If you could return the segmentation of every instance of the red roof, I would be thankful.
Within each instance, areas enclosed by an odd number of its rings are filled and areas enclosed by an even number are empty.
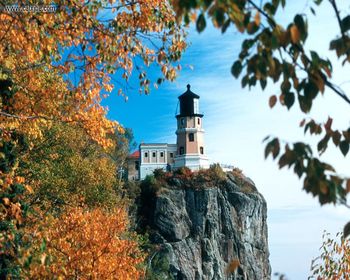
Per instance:
[[[139,150],[137,150],[131,154],[130,153],[128,157],[131,158],[139,158],[140,157],[140,153]]]

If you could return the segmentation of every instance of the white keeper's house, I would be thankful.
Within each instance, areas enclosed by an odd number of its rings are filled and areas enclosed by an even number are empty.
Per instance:
[[[128,180],[136,180],[143,179],[148,175],[152,174],[155,169],[161,168],[168,171],[182,167],[187,167],[194,171],[196,170],[209,168],[209,162],[205,153],[203,121],[203,115],[199,110],[199,96],[191,91],[190,85],[187,85],[187,91],[178,97],[180,106],[180,112],[176,116],[177,124],[177,128],[176,132],[177,138],[176,144],[158,143],[140,143],[139,150],[128,156]]]

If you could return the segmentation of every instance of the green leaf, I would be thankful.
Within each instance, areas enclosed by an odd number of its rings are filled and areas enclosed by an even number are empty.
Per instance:
[[[320,154],[320,155],[326,151],[328,144],[328,142],[330,138],[327,134],[321,141],[320,140],[317,146],[318,151]]]
[[[298,176],[300,179],[302,175],[303,175],[304,171],[303,161],[301,160],[299,160],[295,162],[294,171]]]
[[[239,61],[235,61],[231,68],[231,72],[234,77],[237,78],[238,78],[238,77],[240,74],[242,70],[242,65],[240,61],[238,60]]]
[[[332,139],[335,146],[338,146],[340,143],[341,135],[339,131],[334,131],[332,135]]]
[[[263,8],[269,15],[274,15],[276,11],[276,7],[270,3],[266,3]]]
[[[301,108],[302,112],[307,113],[309,112],[312,106],[312,103],[310,99],[306,98],[303,96],[299,94],[298,95],[298,99],[300,107],[300,110]]]
[[[251,14],[251,12],[248,12],[244,14],[243,23],[244,27],[247,27],[250,22]]]
[[[272,2],[273,6],[277,8],[279,5],[280,0],[272,0]]]
[[[284,93],[284,102],[288,109],[289,110],[293,105],[295,101],[295,97],[293,92],[288,91]]]
[[[206,9],[210,6],[213,1],[214,0],[204,0],[205,9]]]
[[[190,18],[188,13],[187,12],[184,16],[184,21],[185,25],[189,25],[190,23]]]
[[[247,50],[248,50],[252,47],[254,46],[255,42],[255,40],[251,39],[247,39],[243,41],[242,45],[242,49]]]
[[[42,242],[40,246],[40,252],[44,252],[46,249],[46,241],[43,237]]]
[[[350,30],[350,15],[346,16],[343,20],[342,18],[341,24],[341,27],[343,32],[348,32],[346,31]]]
[[[291,86],[291,84],[288,79],[286,79],[282,82],[281,87],[282,92],[286,92],[290,90]]]
[[[294,18],[294,22],[298,29],[300,33],[301,37],[301,38],[304,42],[307,36],[307,26],[304,21],[303,17],[301,15],[297,14]]]
[[[318,55],[315,51],[310,51],[312,61],[314,64],[318,64],[320,59]]]
[[[244,76],[241,82],[242,88],[243,88],[247,85],[249,80],[249,76],[247,75],[245,76]]]
[[[260,79],[260,84],[263,91],[265,89],[267,84],[267,80],[265,79]]]
[[[345,46],[345,42],[344,42],[343,38],[337,38],[339,39],[332,40],[330,43],[330,50],[335,50],[338,57],[346,53],[347,49],[347,48],[343,47]]]
[[[225,33],[231,22],[230,18],[229,20],[228,18],[223,25],[221,29],[221,32],[224,33]]]
[[[157,84],[160,85],[164,80],[165,79],[159,78],[157,80]]]
[[[196,28],[199,33],[203,31],[206,27],[206,22],[205,18],[203,14],[200,14],[197,20],[196,24]]]
[[[340,142],[339,147],[343,155],[346,156],[349,150],[349,143],[345,140],[344,140]]]
[[[256,77],[254,76],[253,76],[249,79],[248,83],[250,89],[251,86],[255,86],[257,81]]]
[[[219,25],[217,26],[222,26],[224,23],[225,19],[225,15],[223,10],[221,9],[217,9],[215,12],[214,18],[216,22]]]
[[[277,157],[280,151],[280,144],[278,139],[276,138],[275,138],[267,144],[265,150],[265,158],[267,158],[270,153],[271,153],[274,159]]]
[[[313,15],[316,15],[315,11],[311,6],[310,9]]]
[[[316,84],[312,82],[309,82],[305,85],[304,90],[304,94],[305,98],[309,100],[312,104],[312,100],[317,96],[319,90]]]

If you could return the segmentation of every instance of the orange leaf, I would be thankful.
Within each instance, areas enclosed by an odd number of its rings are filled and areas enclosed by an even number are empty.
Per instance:
[[[255,24],[258,26],[259,26],[261,21],[260,14],[258,11],[255,15],[254,20]]]
[[[294,43],[298,43],[298,42],[300,39],[300,33],[296,25],[293,25],[290,30],[292,42]]]
[[[270,108],[273,108],[275,105],[277,101],[277,97],[274,95],[272,95],[269,99],[269,104]]]

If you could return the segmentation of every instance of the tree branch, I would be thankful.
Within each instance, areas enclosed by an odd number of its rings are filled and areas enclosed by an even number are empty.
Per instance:
[[[350,98],[337,86],[329,81],[324,75],[320,75],[326,86],[329,88],[340,97],[347,103],[350,105]],[[276,24],[273,18],[271,17],[264,11],[251,0],[248,0],[248,4],[249,3],[260,12],[263,16],[267,18],[268,22],[272,28],[276,28]],[[342,37],[345,38],[345,35],[342,29],[341,25],[341,21],[335,0],[329,0],[333,7],[336,13],[337,19],[341,29]],[[309,63],[311,63],[310,59],[305,55],[305,51],[304,50],[300,45],[292,43],[292,45],[296,47],[300,52],[304,54],[307,59]],[[285,50],[292,58],[293,60],[294,55],[289,52],[285,49]],[[304,68],[302,68],[305,72],[309,74],[308,70]]]
[[[0,115],[3,116],[11,118],[26,120],[39,119],[52,120],[52,121],[56,119],[49,118],[45,116],[21,116],[8,113],[1,111],[0,110]]]
[[[331,4],[335,12],[337,19],[340,29],[342,36],[343,40],[346,37],[344,31],[342,27],[341,19],[339,13],[339,9],[338,11],[337,5],[335,0],[329,0],[329,1]]]

